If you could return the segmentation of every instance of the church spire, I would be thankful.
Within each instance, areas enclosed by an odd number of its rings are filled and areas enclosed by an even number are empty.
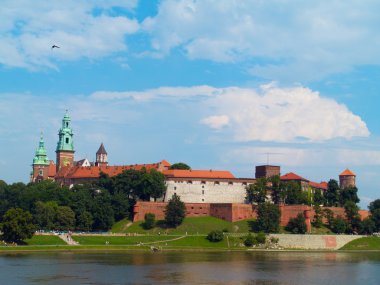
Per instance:
[[[33,165],[49,165],[49,159],[48,159],[46,150],[44,145],[43,134],[41,131],[39,145],[35,153],[35,156],[33,160]]]
[[[102,142],[97,152],[96,153],[96,161],[95,165],[98,166],[107,166],[108,164],[107,157],[107,153],[103,144]]]

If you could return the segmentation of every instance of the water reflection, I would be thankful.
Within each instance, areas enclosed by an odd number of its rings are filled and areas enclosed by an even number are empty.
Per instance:
[[[380,267],[380,254],[374,253],[300,252],[165,252],[156,253],[124,252],[122,253],[76,253],[14,254],[0,255],[0,264],[1,284],[52,284],[56,285],[65,284],[206,284],[246,284],[275,285],[308,284],[378,284],[377,277]]]

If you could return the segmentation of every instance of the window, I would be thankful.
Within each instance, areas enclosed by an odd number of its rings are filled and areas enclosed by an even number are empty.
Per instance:
[[[204,190],[202,190],[202,195],[204,195]]]
[[[178,188],[175,186],[174,189],[175,190]]]
[[[219,181],[215,181],[214,184],[215,185],[219,185],[221,183]]]
[[[204,199],[202,199],[202,202],[204,202]]]
[[[192,184],[192,181],[187,181],[187,184]]]
[[[66,138],[66,144],[70,143],[69,142],[69,138]]]
[[[202,188],[204,188],[204,185],[202,185]]]
[[[43,176],[43,170],[39,170],[39,175],[42,176]]]
[[[247,185],[247,182],[243,182],[242,185]]]
[[[66,122],[66,127],[68,127],[68,122]]]
[[[206,181],[201,181],[201,184],[206,184]]]
[[[233,185],[233,182],[230,182],[227,184],[232,185]]]

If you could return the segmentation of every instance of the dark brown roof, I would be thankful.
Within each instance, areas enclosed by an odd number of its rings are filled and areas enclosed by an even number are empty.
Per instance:
[[[96,151],[97,156],[99,154],[106,154],[107,156],[107,153],[104,147],[103,143],[102,142],[97,152]]]

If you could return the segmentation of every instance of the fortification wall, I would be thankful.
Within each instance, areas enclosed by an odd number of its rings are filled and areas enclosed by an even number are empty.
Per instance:
[[[243,182],[223,181],[208,181],[194,180],[182,181],[166,180],[167,189],[164,201],[169,201],[173,194],[177,194],[183,202],[188,203],[244,203],[246,195],[246,186]]]

